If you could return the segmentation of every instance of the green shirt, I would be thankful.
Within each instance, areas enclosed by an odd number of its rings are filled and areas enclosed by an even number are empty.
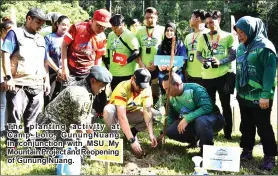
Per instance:
[[[228,50],[233,46],[234,40],[232,34],[221,30],[221,31],[214,35],[213,36],[213,41],[216,42],[219,37],[218,45],[217,49],[216,47],[217,53],[213,55],[219,60],[223,59],[228,57]],[[209,67],[211,68],[206,69],[202,66],[202,78],[205,79],[211,79],[220,77],[224,75],[228,72],[232,71],[231,63],[221,65],[217,67],[219,68],[215,68]],[[207,46],[207,45],[203,36],[199,39],[197,46],[197,51],[198,51],[203,53],[203,57],[207,59],[211,57],[211,53]],[[212,46],[212,42],[211,37],[209,33],[206,33],[207,37],[210,44],[210,46]]]
[[[185,83],[184,86],[184,91],[182,95],[170,98],[169,106],[168,125],[174,122],[178,117],[180,113],[182,108],[186,107],[190,112],[186,114],[183,114],[182,117],[189,123],[191,122],[198,117],[210,114],[214,112],[219,112],[219,110],[217,106],[213,103],[206,90],[206,89],[198,84],[194,83]]]
[[[271,50],[264,48],[258,48],[250,51],[247,58],[248,62],[248,84],[242,87],[239,86],[240,70],[242,63],[242,59],[244,59],[244,52],[241,44],[240,44],[237,51],[236,62],[236,67],[237,71],[236,78],[236,88],[238,93],[240,97],[246,100],[246,105],[254,105],[254,101],[258,102],[260,98],[269,99],[273,99],[274,95],[275,86],[275,82],[277,63],[277,58],[275,54]]]
[[[154,62],[154,55],[158,54],[157,53],[158,47],[161,43],[164,35],[164,27],[158,25],[153,28],[149,28],[148,31],[150,36],[152,33],[152,35],[149,41],[148,39],[147,28],[144,26],[137,30],[136,36],[139,42],[141,49],[141,58],[144,65],[149,66]],[[150,53],[146,53],[146,48],[150,48]]]
[[[187,67],[186,69],[188,73],[189,76],[197,78],[201,78],[202,76],[202,70],[203,64],[198,60],[196,55],[197,51],[197,49],[196,51],[198,41],[202,35],[202,34],[201,30],[200,32],[194,32],[187,35],[184,42],[186,47],[188,51],[187,53],[188,53]],[[192,44],[193,42],[193,46]]]
[[[128,64],[123,66],[119,63],[116,62],[113,58],[113,51],[115,55],[115,53],[119,53],[124,55],[128,58],[132,53],[132,51],[130,50],[139,49],[139,44],[137,39],[133,33],[132,33],[127,29],[126,28],[122,34],[120,35],[121,39],[131,48],[129,49],[122,43],[120,39],[113,31],[109,33],[108,37],[107,48],[110,51],[106,53],[110,55],[109,56],[110,60],[110,68],[109,70],[113,76],[126,76],[133,75],[136,68],[136,64],[137,64],[135,60]]]

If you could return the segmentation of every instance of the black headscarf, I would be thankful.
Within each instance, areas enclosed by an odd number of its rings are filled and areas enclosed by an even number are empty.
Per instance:
[[[166,34],[166,31],[168,27],[172,27],[175,33],[176,40],[177,41],[178,41],[177,36],[177,31],[176,26],[173,22],[169,22],[165,25],[164,38],[161,44],[161,54],[164,55],[171,55],[172,37],[171,39],[169,39],[167,38],[165,34]],[[176,42],[176,43],[177,46],[177,42]]]

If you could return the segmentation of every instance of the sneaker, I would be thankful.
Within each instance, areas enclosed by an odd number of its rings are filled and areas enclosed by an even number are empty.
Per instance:
[[[245,150],[247,149],[243,149],[242,154],[241,152],[240,159],[243,161],[252,160],[253,159],[252,150],[247,150],[249,149]]]
[[[275,157],[273,156],[269,156],[265,155],[264,158],[263,162],[260,166],[259,168],[260,170],[264,170],[271,171],[274,166],[275,168]]]

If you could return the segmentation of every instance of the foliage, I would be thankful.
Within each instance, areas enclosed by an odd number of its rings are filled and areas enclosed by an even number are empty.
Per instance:
[[[9,16],[11,7],[15,8],[16,12],[17,22],[18,26],[24,24],[27,12],[28,12],[31,7],[37,7],[42,9],[45,13],[52,12],[59,12],[69,17],[70,17],[72,23],[74,23],[88,19],[89,17],[88,13],[79,6],[78,7],[78,2],[70,3],[66,3],[63,1],[52,1],[40,2],[42,3],[35,1],[5,1],[1,6],[1,13],[0,17],[2,18],[4,16]]]

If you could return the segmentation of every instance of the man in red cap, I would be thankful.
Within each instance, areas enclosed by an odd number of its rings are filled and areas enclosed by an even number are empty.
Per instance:
[[[82,22],[75,24],[71,26],[68,32],[64,37],[64,40],[61,47],[62,67],[62,79],[64,80],[63,87],[71,85],[80,80],[86,77],[89,73],[90,68],[94,65],[100,65],[102,56],[105,55],[106,47],[105,49],[106,41],[106,37],[104,33],[105,29],[112,26],[109,22],[111,15],[106,9],[100,9],[95,11],[92,19],[87,22]],[[102,103],[106,103],[106,98],[104,91],[97,100],[105,101]],[[104,107],[99,108],[95,108],[101,113]],[[98,105],[102,104],[101,102],[97,102]]]

